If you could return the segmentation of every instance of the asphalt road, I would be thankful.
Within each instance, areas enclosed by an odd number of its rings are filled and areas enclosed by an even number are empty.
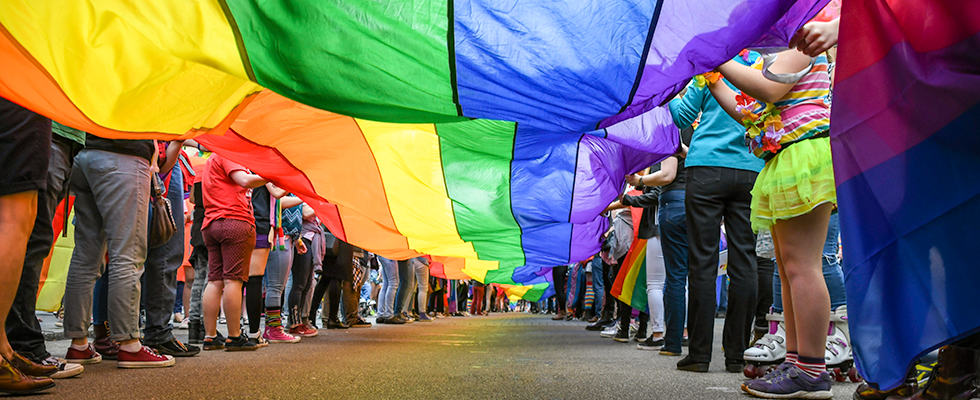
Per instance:
[[[584,330],[585,322],[553,322],[548,316],[508,313],[482,317],[447,318],[428,323],[401,325],[382,325],[364,329],[321,330],[319,336],[293,344],[275,344],[251,353],[203,352],[198,357],[178,359],[176,366],[163,369],[127,370],[117,368],[113,360],[90,366],[77,378],[57,381],[58,386],[39,398],[48,399],[224,399],[235,398],[264,399],[668,399],[748,399],[738,387],[744,378],[739,374],[725,373],[720,343],[722,320],[716,320],[715,355],[709,374],[677,371],[674,366],[679,357],[659,356],[655,351],[637,351],[635,342],[625,344],[598,337],[598,333]],[[851,399],[856,383],[834,383],[835,399]],[[51,353],[62,357],[70,342],[63,340],[47,342]],[[180,339],[186,338],[186,331],[177,331]]]

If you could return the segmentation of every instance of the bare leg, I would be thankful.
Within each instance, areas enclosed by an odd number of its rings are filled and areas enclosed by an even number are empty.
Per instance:
[[[4,196],[0,196],[0,353],[4,358],[9,359],[13,357],[13,351],[7,339],[4,325],[19,285],[29,237],[33,228],[37,210],[37,191],[28,191]]]
[[[224,290],[221,297],[222,303],[222,307],[225,311],[226,315],[240,315],[242,308],[242,281],[230,280],[225,279],[224,282]],[[227,327],[229,337],[234,337],[241,336],[241,319],[227,318]]]
[[[823,358],[825,353],[826,333],[829,322],[830,297],[822,272],[821,261],[823,246],[832,208],[831,204],[824,204],[805,215],[791,219],[780,221],[772,227],[773,236],[783,287],[784,314],[787,333],[787,351],[793,351],[790,347],[794,342],[801,357]],[[789,336],[791,331],[795,337]]]
[[[202,296],[203,320],[206,336],[217,336],[217,321],[219,312],[221,308],[222,293],[224,288],[224,283],[221,281],[209,281]]]

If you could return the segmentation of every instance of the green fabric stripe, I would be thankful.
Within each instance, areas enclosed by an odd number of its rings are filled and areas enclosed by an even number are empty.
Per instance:
[[[439,136],[443,167],[448,195],[451,199],[458,233],[463,240],[472,243],[480,259],[500,261],[500,268],[512,272],[513,268],[525,265],[525,260],[521,240],[521,230],[511,211],[510,188],[510,173],[515,126],[513,122],[486,120],[472,120],[464,122],[437,124],[436,129]],[[504,283],[496,280],[490,280],[495,283]]]
[[[537,284],[534,284],[531,289],[528,290],[522,298],[529,301],[540,301],[543,294],[545,290],[549,287],[550,283],[541,283]]]
[[[519,285],[519,283],[513,281],[512,276],[514,269],[512,268],[503,269],[493,270],[487,271],[484,281],[486,283],[492,283],[512,285]]]
[[[646,292],[647,282],[646,266],[645,255],[641,255],[643,259],[633,289],[630,307],[641,310],[648,310],[648,297]]]
[[[459,116],[454,102],[447,43],[449,25],[446,0],[423,1],[402,0],[372,1],[323,0],[259,1],[249,0],[225,0],[238,27],[247,52],[242,58],[251,63],[257,83],[293,100],[315,107],[351,116],[385,122],[433,122],[466,120]]]

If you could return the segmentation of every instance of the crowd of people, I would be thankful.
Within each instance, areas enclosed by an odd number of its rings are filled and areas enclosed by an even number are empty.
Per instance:
[[[7,172],[0,182],[0,321],[6,321],[0,332],[0,392],[29,393],[54,387],[53,379],[77,376],[87,365],[111,359],[121,368],[157,368],[175,365],[175,357],[193,357],[202,350],[253,351],[273,343],[286,344],[317,336],[319,328],[344,329],[373,326],[364,318],[374,313],[378,324],[429,322],[436,318],[512,311],[553,312],[555,319],[580,318],[591,322],[586,328],[620,342],[638,341],[637,348],[679,358],[677,369],[707,373],[712,357],[721,234],[727,241],[726,305],[722,343],[726,370],[751,377],[741,387],[750,395],[778,398],[831,398],[832,374],[841,380],[851,366],[843,279],[837,245],[839,232],[829,138],[833,54],[825,52],[836,42],[836,21],[808,24],[794,40],[795,49],[782,52],[766,72],[793,75],[782,83],[765,77],[757,53],[745,52],[709,73],[697,77],[668,106],[676,125],[682,129],[683,150],[645,171],[625,178],[635,190],[607,207],[611,224],[602,251],[588,260],[552,269],[556,295],[540,301],[511,303],[502,287],[473,280],[449,280],[429,275],[429,257],[390,261],[333,237],[308,204],[240,164],[216,154],[195,165],[190,154],[208,150],[193,140],[167,142],[102,138],[51,121],[0,98],[0,156]],[[34,311],[41,266],[53,243],[52,217],[70,192],[74,199],[75,240],[64,297],[64,333],[72,342],[64,358],[49,354]],[[632,240],[646,239],[646,308],[635,308],[611,293]],[[855,396],[864,399],[914,395],[915,381],[886,393],[864,384]],[[188,344],[176,339],[174,311],[179,299],[185,312]],[[168,234],[152,227],[159,218],[172,218],[174,229]],[[640,219],[632,218],[629,208],[643,209]],[[960,348],[977,347],[963,341]]]

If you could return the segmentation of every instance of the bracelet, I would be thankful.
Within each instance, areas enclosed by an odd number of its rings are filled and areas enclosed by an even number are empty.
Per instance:
[[[643,175],[639,177],[638,181],[638,185],[637,189],[641,190],[645,188],[646,185],[644,184],[642,180],[645,176],[646,175]]]

